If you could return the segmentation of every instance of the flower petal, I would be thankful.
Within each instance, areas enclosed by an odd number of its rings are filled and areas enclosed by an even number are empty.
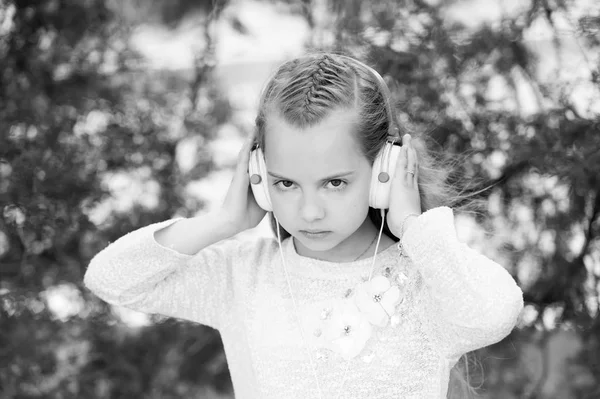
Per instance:
[[[353,357],[354,352],[356,351],[355,346],[356,346],[354,340],[349,336],[341,336],[329,342],[329,348],[335,352],[339,354],[347,360]]]
[[[361,312],[369,312],[371,308],[372,308],[374,304],[372,300],[372,294],[366,290],[365,284],[361,283],[356,286],[355,291],[354,302]]]
[[[373,277],[370,282],[370,288],[372,293],[380,293],[386,291],[390,288],[391,284],[389,280],[385,277],[381,275],[380,275]]]
[[[396,280],[400,285],[404,285],[408,279],[408,276],[403,272],[398,272],[400,273],[396,276]]]
[[[333,351],[341,355],[345,360],[349,360],[360,354],[372,334],[372,326],[364,319],[360,324],[355,326],[350,335],[343,335],[338,338],[333,340],[328,343],[327,347]]]
[[[324,338],[324,342],[323,346],[339,354],[347,360],[358,355],[371,335],[372,328],[365,316],[358,308],[353,300],[342,300],[337,303],[332,313],[332,317],[325,323],[323,334]]]
[[[387,314],[390,316],[395,313],[396,305],[400,302],[401,296],[400,290],[396,285],[391,288],[385,293],[381,302],[381,305]]]
[[[370,323],[376,326],[380,327],[384,327],[387,325],[389,318],[388,314],[381,305],[377,305],[378,309],[375,311],[369,313],[367,317]]]
[[[329,340],[333,340],[344,334],[344,327],[349,326],[354,329],[363,322],[364,317],[360,310],[354,302],[353,300],[343,300],[337,301],[332,311],[331,317],[325,324],[324,331],[325,339]]]
[[[401,295],[399,287],[394,285],[389,290],[384,293],[383,297],[382,302],[384,301],[393,305],[397,304],[400,300]]]

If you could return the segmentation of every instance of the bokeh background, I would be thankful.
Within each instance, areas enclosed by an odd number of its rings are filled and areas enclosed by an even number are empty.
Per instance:
[[[487,205],[484,215],[457,215],[459,237],[506,267],[524,291],[525,307],[517,327],[504,341],[476,352],[479,362],[470,365],[472,382],[483,398],[600,398],[600,2],[594,0],[313,0],[294,1],[218,0],[0,0],[0,335],[0,398],[233,398],[230,379],[219,333],[202,325],[150,316],[107,305],[83,287],[82,278],[91,256],[132,229],[177,216],[193,216],[216,208],[225,194],[240,145],[252,129],[260,88],[278,63],[312,49],[342,51],[357,56],[379,70],[393,89],[401,121],[411,128],[428,133],[446,155],[468,153],[463,171],[494,187],[481,194]],[[264,222],[252,234],[269,234]]]

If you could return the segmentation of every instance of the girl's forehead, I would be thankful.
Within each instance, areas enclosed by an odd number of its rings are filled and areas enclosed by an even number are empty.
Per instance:
[[[334,173],[358,168],[368,162],[366,158],[362,153],[356,138],[356,132],[358,116],[355,110],[349,109],[341,109],[333,111],[320,122],[310,127],[302,128],[292,126],[279,116],[273,114],[267,119],[265,135],[265,156],[267,167],[273,173],[282,174],[295,172],[302,170],[304,175],[326,175],[330,172]]]

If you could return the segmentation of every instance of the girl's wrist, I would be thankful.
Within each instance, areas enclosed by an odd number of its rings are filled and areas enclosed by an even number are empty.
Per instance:
[[[420,215],[415,213],[412,213],[405,216],[401,224],[400,230],[400,234],[397,237],[400,239],[397,245],[400,255],[401,256],[405,257],[407,256],[403,247],[402,243],[402,239],[404,234],[408,229],[412,223],[416,221],[416,218]]]
[[[402,239],[404,234],[408,229],[412,223],[416,221],[416,219],[419,215],[415,213],[411,213],[407,215],[406,215],[402,221],[400,229],[400,234],[398,238]]]

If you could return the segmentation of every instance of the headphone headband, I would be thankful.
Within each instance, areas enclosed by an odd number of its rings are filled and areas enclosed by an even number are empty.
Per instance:
[[[375,69],[356,59],[342,54],[333,55],[346,60],[358,68],[363,70],[374,78],[375,81],[383,98],[385,108],[388,119],[388,142],[394,145],[402,145],[396,141],[400,137],[400,133],[397,121],[391,103],[391,91],[383,78]],[[251,149],[254,150],[260,146],[256,142]],[[278,72],[274,72],[269,80],[270,82],[277,73]],[[264,91],[261,97],[267,94]]]
[[[375,69],[358,60],[348,56],[339,54],[338,56],[367,71],[375,80],[381,94],[384,100],[389,123],[388,134],[394,137],[399,137],[399,130],[393,112],[391,101],[391,92],[383,78]]]

